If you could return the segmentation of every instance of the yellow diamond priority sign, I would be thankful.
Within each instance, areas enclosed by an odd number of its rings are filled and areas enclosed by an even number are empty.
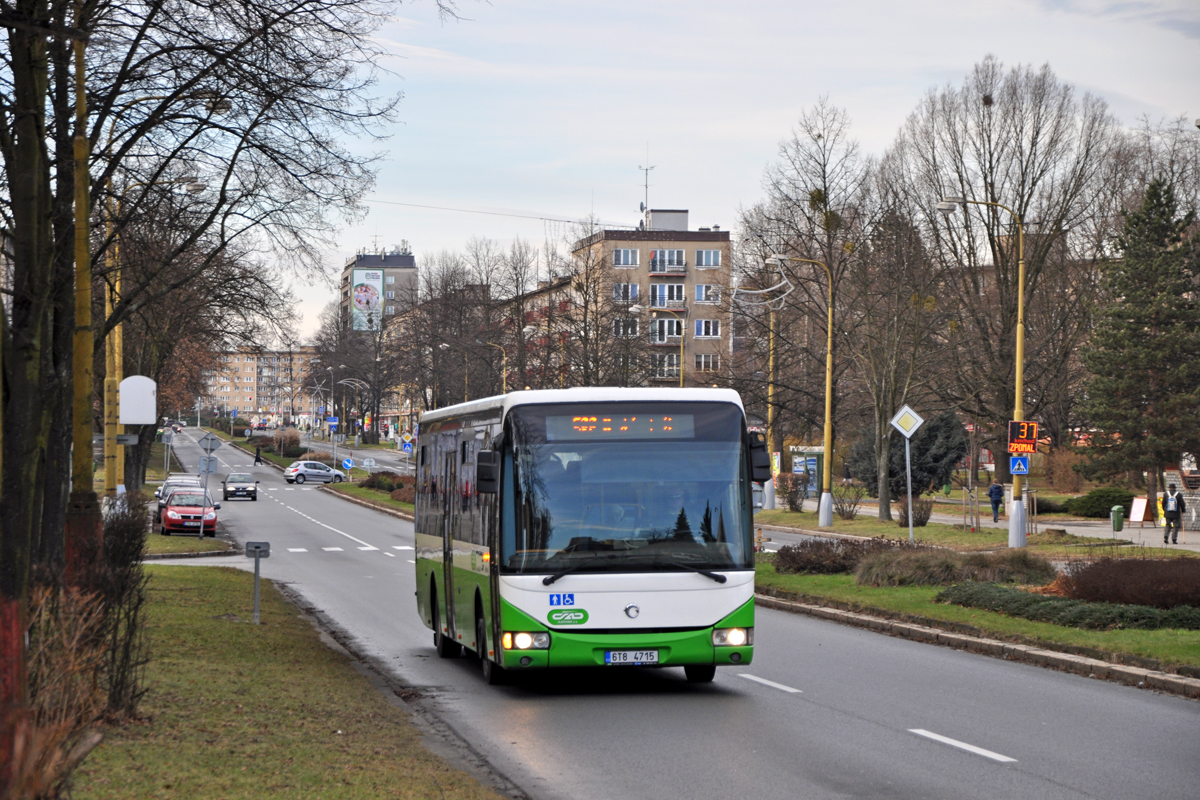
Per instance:
[[[904,405],[891,420],[891,425],[904,435],[908,440],[923,425],[924,419],[907,405]]]

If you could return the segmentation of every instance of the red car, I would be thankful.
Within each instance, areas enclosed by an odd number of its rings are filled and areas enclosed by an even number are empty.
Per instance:
[[[204,536],[215,536],[217,520],[216,510],[220,508],[220,503],[215,503],[199,489],[181,488],[171,493],[160,515],[160,533],[165,536],[174,533],[200,534],[202,522]]]

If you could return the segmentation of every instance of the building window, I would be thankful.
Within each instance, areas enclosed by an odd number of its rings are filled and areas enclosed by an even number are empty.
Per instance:
[[[720,358],[719,354],[695,354],[695,370],[698,372],[715,372],[719,370],[720,364]]]
[[[707,303],[714,304],[720,302],[720,286],[713,284],[700,284],[695,287],[696,290],[695,297],[697,303]]]
[[[674,271],[686,266],[684,250],[668,249],[659,249],[650,251],[650,272],[661,272]]]
[[[387,276],[386,279],[386,283],[392,286],[395,282],[395,276]]]
[[[613,300],[619,302],[635,302],[638,297],[638,284],[634,283],[613,283]]]
[[[386,294],[386,299],[390,299],[388,300],[394,299],[395,292],[391,290],[387,290],[385,294]]]
[[[651,286],[651,307],[682,306],[684,299],[684,284],[657,284]]]
[[[682,338],[683,324],[681,320],[675,319],[660,319],[651,320],[650,327],[650,337],[652,343],[664,343]]]
[[[702,319],[694,320],[695,326],[695,338],[718,338],[720,335],[720,320]]]
[[[703,269],[719,268],[721,265],[721,250],[696,250],[696,267]]]
[[[613,333],[614,337],[623,338],[635,337],[638,333],[639,326],[637,318],[618,318],[613,320]]]
[[[662,354],[652,354],[651,362],[652,370],[652,376],[656,378],[679,378],[680,358],[678,353],[664,353]]]
[[[390,315],[395,313],[395,306],[389,305],[390,306],[386,306],[385,310],[386,314]]]
[[[613,267],[636,267],[639,263],[639,251],[636,249],[613,249]]]

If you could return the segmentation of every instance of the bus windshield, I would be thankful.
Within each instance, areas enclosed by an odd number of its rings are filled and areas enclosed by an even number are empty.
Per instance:
[[[505,450],[501,562],[504,571],[522,573],[671,571],[752,569],[750,489],[743,444],[743,417],[739,407],[721,403],[613,403],[519,407],[510,412],[512,443]]]

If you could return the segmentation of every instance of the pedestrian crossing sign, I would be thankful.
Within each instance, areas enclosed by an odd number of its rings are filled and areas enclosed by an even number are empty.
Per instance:
[[[1029,456],[1010,456],[1010,473],[1013,475],[1029,475]]]

